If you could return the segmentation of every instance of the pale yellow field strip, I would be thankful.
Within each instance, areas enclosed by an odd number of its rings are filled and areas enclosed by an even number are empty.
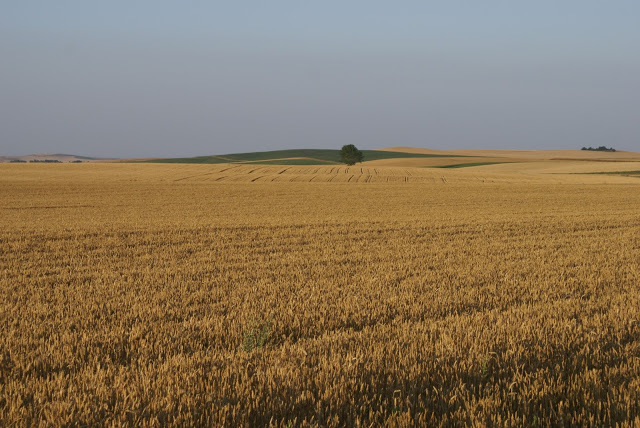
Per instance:
[[[364,166],[374,166],[407,167],[414,168],[429,167],[461,164],[466,163],[489,162],[505,162],[510,160],[508,159],[497,157],[435,157],[431,158],[405,158],[383,159],[368,161],[365,160],[362,164]]]
[[[634,162],[630,161],[620,162],[584,161],[538,161],[534,162],[509,163],[489,165],[474,167],[486,172],[512,174],[573,174],[607,172],[640,171],[640,161]]]
[[[182,183],[204,182],[208,183],[235,182],[267,183],[273,182],[356,183],[421,183],[435,185],[458,183],[513,183],[526,182],[549,183],[582,183],[586,184],[617,183],[639,184],[639,180],[634,177],[599,175],[580,175],[573,172],[598,172],[608,167],[612,171],[627,170],[617,164],[598,163],[594,165],[563,161],[559,163],[532,163],[489,165],[456,169],[428,168],[355,166],[292,166],[221,164],[203,165],[181,164],[124,164],[120,163],[64,164],[0,164],[0,180],[18,182],[28,180],[38,180],[44,182],[68,181],[71,176],[80,180],[100,176],[100,180],[117,182],[154,181]],[[623,163],[635,167],[635,163]]]
[[[533,160],[570,159],[601,160],[625,160],[640,161],[640,153],[623,151],[609,152],[574,150],[469,150],[463,149],[443,151],[442,150],[424,149],[408,147],[392,147],[379,150],[394,151],[412,153],[471,156],[486,157],[492,157]]]
[[[524,150],[452,150],[451,153],[469,156],[495,156],[524,159],[533,160],[537,159],[546,160],[559,159],[557,160],[572,159],[597,160],[640,160],[640,153],[620,151],[614,152],[587,151],[577,150],[532,150],[528,151]]]
[[[314,158],[310,157],[289,157],[285,158],[271,158],[266,160],[266,161],[275,163],[278,161],[302,160],[315,160]],[[252,164],[260,164],[261,162],[265,162],[265,160],[244,160],[240,161],[236,161],[233,163]],[[336,164],[339,162],[335,162]]]

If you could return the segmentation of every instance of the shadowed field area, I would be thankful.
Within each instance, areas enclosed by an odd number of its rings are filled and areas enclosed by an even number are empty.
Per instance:
[[[640,424],[640,180],[632,176],[560,172],[539,161],[520,164],[497,164],[454,169],[373,166],[100,164],[2,164],[0,173],[0,425],[92,425],[320,426],[581,425]],[[575,169],[584,162],[554,164]]]

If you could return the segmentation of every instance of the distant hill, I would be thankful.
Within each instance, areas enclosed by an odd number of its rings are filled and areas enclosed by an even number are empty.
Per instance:
[[[150,163],[177,163],[200,164],[241,163],[291,165],[321,165],[342,164],[339,150],[323,149],[292,149],[286,150],[229,154],[223,155],[190,157],[184,158],[159,158],[140,161]],[[413,153],[398,151],[368,150],[363,150],[365,161],[373,161],[387,159],[408,158],[458,157],[447,154]]]
[[[115,159],[103,158],[97,158],[82,156],[67,154],[29,154],[31,155],[17,156],[0,156],[0,163],[15,162],[43,162],[49,163],[92,162],[109,160],[113,160]]]

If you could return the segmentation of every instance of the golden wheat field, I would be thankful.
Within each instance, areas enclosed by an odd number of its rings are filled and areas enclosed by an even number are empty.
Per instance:
[[[0,426],[102,425],[107,426],[421,426],[638,426],[640,422],[640,177],[573,174],[502,164],[456,170],[374,166],[299,166],[132,164],[0,164]]]

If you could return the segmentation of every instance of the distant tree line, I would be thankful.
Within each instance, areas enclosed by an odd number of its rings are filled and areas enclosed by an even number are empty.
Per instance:
[[[608,148],[605,146],[601,146],[596,148],[590,147],[582,147],[581,151],[582,150],[593,151],[615,152],[616,152],[616,149],[612,148]]]

